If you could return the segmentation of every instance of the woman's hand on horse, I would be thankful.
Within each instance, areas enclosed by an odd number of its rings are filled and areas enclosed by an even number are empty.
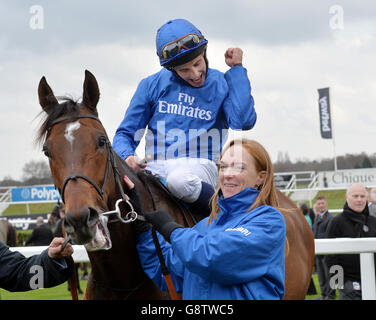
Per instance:
[[[160,234],[164,237],[166,241],[170,242],[170,238],[171,234],[175,229],[179,228],[183,228],[184,227],[174,221],[167,211],[161,210],[158,211],[155,211],[147,213],[144,213],[144,216],[147,221],[151,223]]]
[[[143,160],[134,155],[129,155],[125,160],[126,164],[135,170],[137,171],[138,170],[141,168],[145,168],[147,164],[142,161]]]
[[[55,237],[50,244],[48,250],[48,256],[53,259],[58,259],[62,258],[67,257],[73,254],[73,248],[71,244],[67,243],[64,249],[62,251],[62,246],[65,240],[64,238],[60,237]]]

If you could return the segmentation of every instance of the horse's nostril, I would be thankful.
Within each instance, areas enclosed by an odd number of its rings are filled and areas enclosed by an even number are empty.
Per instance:
[[[74,221],[70,221],[72,220],[72,217],[70,215],[66,215],[64,221],[64,230],[68,233],[73,233],[75,228],[74,227]]]
[[[88,207],[89,211],[88,217],[87,224],[88,227],[92,227],[93,226],[98,222],[99,216],[98,212],[94,209],[90,207],[89,208]]]
[[[64,225],[65,229],[68,233],[72,233],[79,230],[83,228],[90,228],[92,227],[98,222],[99,216],[98,212],[94,209],[90,207],[86,207],[84,208],[83,208],[79,211],[74,213],[73,215],[73,212],[68,212],[66,213]]]

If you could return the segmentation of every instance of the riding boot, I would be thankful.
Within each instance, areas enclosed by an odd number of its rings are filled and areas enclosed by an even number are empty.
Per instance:
[[[198,198],[195,202],[189,204],[189,209],[195,218],[197,222],[210,215],[211,210],[211,207],[210,200],[213,195],[215,190],[214,189],[211,185],[205,182],[201,181],[202,186],[200,194]]]

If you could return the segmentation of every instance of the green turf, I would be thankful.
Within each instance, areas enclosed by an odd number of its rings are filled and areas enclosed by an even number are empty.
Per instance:
[[[344,205],[346,200],[345,199],[346,190],[333,190],[329,191],[319,191],[312,203],[320,196],[325,196],[327,200],[328,204],[328,209],[342,209]]]
[[[33,204],[29,204],[29,212],[30,214],[39,213],[50,213],[56,204],[57,203],[37,203]],[[22,215],[27,214],[27,209],[26,204],[13,204],[15,205],[10,205],[2,214],[3,216],[14,215]]]
[[[43,289],[39,289],[31,291],[25,292],[10,292],[3,289],[0,289],[1,300],[72,300],[70,293],[67,289],[67,283],[65,283],[60,285],[53,288]],[[319,300],[321,295],[320,292],[320,288],[318,282],[317,274],[313,274],[313,278],[317,292],[317,295],[310,295],[306,296],[306,300]],[[82,280],[80,282],[81,289],[84,291],[86,287],[88,281]],[[78,299],[82,300],[83,296],[84,295],[80,294]],[[337,296],[338,299],[338,293]]]
[[[71,295],[67,288],[67,282],[60,285],[52,288],[43,289],[39,289],[25,292],[10,292],[4,289],[0,289],[1,300],[72,300]],[[80,282],[80,286],[83,292],[86,288],[87,282],[88,281],[82,280]],[[81,300],[84,294],[79,294],[79,299]]]

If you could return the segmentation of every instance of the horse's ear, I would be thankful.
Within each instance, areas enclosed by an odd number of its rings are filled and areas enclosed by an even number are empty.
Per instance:
[[[92,73],[87,70],[85,70],[85,78],[83,88],[83,103],[94,111],[96,111],[96,107],[99,100],[100,94],[98,85],[97,81],[95,77]]]
[[[58,102],[52,90],[48,84],[44,76],[43,76],[40,81],[39,83],[38,90],[39,102],[44,111],[48,113],[51,111],[51,107],[55,106]]]

